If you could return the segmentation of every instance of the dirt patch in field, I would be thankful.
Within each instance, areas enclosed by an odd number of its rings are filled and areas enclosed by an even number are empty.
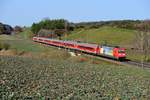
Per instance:
[[[15,50],[0,50],[0,55],[3,56],[16,56],[25,57],[34,58],[38,58],[53,59],[68,59],[70,56],[70,54],[66,52],[59,52],[55,51],[54,53],[54,51],[50,52],[52,51],[40,52],[32,52],[20,51],[13,49]]]
[[[16,56],[29,57],[33,57],[33,54],[29,52],[20,51],[14,50],[1,50],[0,53],[0,55],[7,56]]]
[[[17,55],[17,52],[14,50],[1,50],[0,53],[0,55],[7,55],[5,56],[11,55],[12,56]]]

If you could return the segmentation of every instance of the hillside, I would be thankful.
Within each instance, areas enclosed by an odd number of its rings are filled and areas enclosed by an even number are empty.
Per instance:
[[[31,32],[31,28],[25,28],[23,32],[18,33],[17,37],[18,35],[20,38],[27,39],[31,39],[33,35],[32,30]]]
[[[74,40],[74,39],[88,42],[92,42],[102,44],[106,42],[111,45],[111,44],[114,45],[122,45],[120,46],[130,45],[133,41],[135,35],[135,31],[133,30],[123,29],[119,28],[105,27],[100,27],[102,28],[94,29],[84,29],[73,31],[68,37],[64,37],[64,39],[69,39]]]
[[[9,46],[8,50],[4,50],[0,51],[0,55],[5,55],[20,56],[32,57],[37,58],[55,58],[60,59],[58,58],[63,59],[69,57],[69,55],[66,51],[62,50],[59,50],[55,48],[42,45],[38,43],[33,42],[31,39],[25,39],[26,37],[27,36],[22,33],[21,36],[16,35],[12,36],[8,35],[0,35],[0,42],[1,44],[5,44],[9,45]]]
[[[20,40],[16,38],[16,37],[8,35],[0,35],[0,41],[9,40]]]

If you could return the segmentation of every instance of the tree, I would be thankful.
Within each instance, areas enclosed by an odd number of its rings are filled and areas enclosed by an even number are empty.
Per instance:
[[[45,19],[43,20],[38,23],[33,23],[31,29],[33,33],[37,35],[38,32],[42,29],[50,30],[54,30],[55,31],[56,29],[56,34],[61,37],[63,34],[63,33],[67,33],[67,31],[72,30],[73,30],[74,27],[72,26],[70,26],[69,22],[67,20],[61,19],[52,20],[48,19]],[[65,29],[65,32],[62,32],[62,29],[64,31]],[[61,33],[58,33],[58,29],[59,31]]]
[[[2,25],[0,22],[0,34],[3,34],[5,30],[4,29],[3,23]]]
[[[41,28],[40,24],[33,23],[31,29],[32,33],[33,32],[36,36],[37,34]]]
[[[144,22],[136,26],[139,28],[139,31],[136,35],[136,43],[138,48],[140,48],[140,51],[142,55],[141,58],[142,68],[143,66],[143,62],[148,60],[149,58],[148,57],[150,53],[150,29],[149,31],[150,28],[149,21],[142,21]]]
[[[64,29],[57,29],[54,31],[55,33],[59,38],[61,41],[61,37],[65,34],[66,36],[66,30]]]
[[[13,29],[10,25],[0,23],[0,34],[5,34],[10,35],[12,33]]]
[[[19,26],[15,26],[14,30],[17,34],[18,33],[23,31],[23,28]]]

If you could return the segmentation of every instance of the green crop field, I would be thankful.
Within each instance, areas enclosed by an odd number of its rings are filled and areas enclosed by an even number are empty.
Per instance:
[[[102,62],[102,61],[97,64],[91,63],[91,61],[85,62],[87,61],[77,61],[72,58],[67,59],[63,60],[53,59],[40,59],[26,58],[18,57],[4,56],[0,56],[0,100],[17,99],[39,99],[43,100],[48,99],[79,99],[77,100],[98,99],[109,100],[116,99],[127,100],[131,99],[148,100],[150,99],[150,70],[143,69],[134,67],[120,66]]]

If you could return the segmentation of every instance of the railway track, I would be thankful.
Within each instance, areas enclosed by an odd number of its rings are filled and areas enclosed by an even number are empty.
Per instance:
[[[82,54],[89,57],[93,57],[104,61],[110,62],[115,64],[128,66],[131,65],[129,66],[141,67],[146,68],[150,68],[150,63],[145,63],[147,62],[142,63],[137,61],[132,61],[128,59],[125,61],[121,61],[123,62],[115,60],[110,58],[104,57],[97,55],[89,54],[91,53],[82,52]],[[68,48],[67,49],[65,48],[54,46],[50,46],[58,49],[60,49],[61,48],[65,50],[67,50],[71,52],[73,52],[75,51]],[[44,44],[43,45],[49,46],[51,45]]]
[[[130,65],[138,66],[137,67],[150,68],[150,63],[145,63],[147,62],[142,63],[137,61],[125,61],[127,62],[123,62]]]
[[[131,66],[140,67],[146,68],[150,68],[150,63],[145,63],[147,62],[142,63],[137,61],[132,61],[128,59],[127,59],[124,61],[118,61],[111,58],[104,57],[97,55],[95,55],[87,53],[81,53],[86,56],[90,57],[94,58],[93,57],[101,60],[113,63],[119,65]]]
[[[94,55],[86,55],[89,56],[95,57],[101,60],[113,63],[120,65],[130,66],[141,67],[146,68],[150,68],[150,63],[145,63],[147,62],[141,63],[142,62],[128,60],[128,59],[124,61],[119,61],[109,58],[105,58],[100,56]]]

